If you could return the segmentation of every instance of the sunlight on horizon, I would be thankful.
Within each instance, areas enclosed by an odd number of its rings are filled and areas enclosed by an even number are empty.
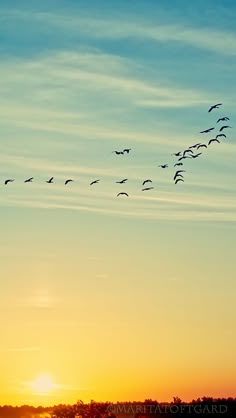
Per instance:
[[[58,388],[59,385],[55,384],[51,376],[47,374],[40,374],[35,380],[28,383],[29,387],[33,390],[36,395],[47,395],[51,393],[54,389]]]

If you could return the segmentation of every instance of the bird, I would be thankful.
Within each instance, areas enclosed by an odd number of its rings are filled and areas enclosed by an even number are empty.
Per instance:
[[[173,179],[174,180],[176,180],[177,177],[185,178],[184,177],[182,174],[177,174],[179,175],[175,175]]]
[[[124,192],[121,192],[117,194],[117,197],[121,195],[126,195],[128,198],[129,195],[128,194]]]
[[[196,158],[202,154],[203,153],[199,153],[195,155],[192,155],[192,158]]]
[[[205,130],[200,132],[201,133],[207,133],[215,129],[214,127],[210,128],[209,128]]]
[[[181,156],[181,151],[176,153],[170,154],[176,156]]]
[[[175,184],[176,184],[180,181],[184,182],[185,181],[181,178],[179,178],[175,180]]]
[[[51,177],[50,179],[45,182],[49,183],[53,183],[53,181],[54,177]]]
[[[208,143],[209,146],[212,142],[216,142],[220,143],[220,141],[216,138],[211,139]]]
[[[125,183],[128,179],[124,179],[120,181],[115,182],[121,184]]]
[[[227,117],[221,117],[223,118],[219,118],[217,121],[217,123],[221,121],[226,121],[231,120]]]
[[[181,162],[174,164],[174,168],[176,166],[182,166],[184,164]]]
[[[177,170],[175,174],[173,179],[175,180],[178,176],[184,177],[183,176],[181,173],[186,172],[186,170]]]
[[[176,175],[177,175],[183,172],[186,172],[186,170],[177,170],[175,174]]]
[[[6,185],[10,182],[14,182],[14,179],[8,179],[6,180],[5,180],[4,184]]]
[[[219,131],[221,132],[222,130],[228,128],[233,128],[230,126],[225,125],[221,127]]]
[[[209,112],[210,112],[214,109],[219,108],[220,105],[221,107],[222,103],[217,103],[219,104],[216,104],[210,107],[208,111]]]
[[[219,134],[216,136],[216,140],[218,137],[222,137],[226,138],[226,135],[224,134]]]
[[[190,148],[196,148],[199,144],[200,146],[200,143],[196,143],[198,144],[195,144],[189,147]]]
[[[124,154],[124,152],[122,151],[113,151],[111,152],[118,154],[116,155]]]
[[[130,149],[125,149],[124,148],[123,153],[126,152],[127,154],[132,150]]]
[[[163,164],[165,165],[160,165],[157,167],[166,168],[168,167],[168,164]]]
[[[148,188],[143,188],[142,191],[147,191],[155,188],[153,187],[146,187]]]
[[[33,177],[30,178],[25,180],[24,183],[31,182],[32,182],[33,178]]]
[[[144,186],[146,183],[151,182],[153,181],[149,179],[148,179],[144,181],[143,181],[142,185]]]
[[[190,156],[183,156],[179,158],[178,161],[181,161],[182,159],[191,158]]]
[[[93,181],[89,184],[92,185],[98,183],[100,180],[96,180],[94,181]]]
[[[193,153],[192,149],[186,149],[183,153],[183,157],[185,157],[185,154],[189,152],[193,154]]]
[[[201,144],[197,146],[197,150],[198,149],[202,147],[207,148],[207,145],[205,144]]]
[[[71,182],[75,181],[71,179],[67,179],[65,182],[65,186],[66,185],[70,182]]]

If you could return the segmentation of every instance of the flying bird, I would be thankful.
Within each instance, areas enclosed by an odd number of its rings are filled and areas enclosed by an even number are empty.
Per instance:
[[[201,153],[199,153],[195,155],[192,155],[192,158],[196,158],[200,156],[201,155],[203,154]]]
[[[151,182],[153,181],[149,179],[148,179],[144,181],[143,181],[142,185],[144,186],[146,183]]]
[[[33,177],[30,178],[25,180],[24,183],[31,182],[32,182],[33,178]]]
[[[177,152],[177,153],[170,154],[176,156],[181,156],[181,152]]]
[[[163,164],[165,165],[159,165],[158,167],[164,168],[163,169],[168,167],[168,164]]]
[[[124,154],[124,152],[122,151],[113,151],[111,152],[118,154],[116,155]]]
[[[196,148],[199,144],[200,146],[200,143],[196,143],[198,144],[195,144],[189,147],[190,148]]]
[[[216,136],[216,140],[218,137],[222,137],[226,138],[226,135],[224,134],[219,134]]]
[[[5,180],[4,184],[6,185],[10,182],[14,182],[14,179],[8,179],[6,180]]]
[[[190,156],[183,156],[179,158],[178,157],[178,161],[181,161],[182,159],[191,158]]]
[[[211,108],[207,111],[210,112],[214,109],[219,108],[220,105],[221,107],[222,103],[217,103],[219,104],[216,104],[210,107]]]
[[[53,183],[53,181],[54,177],[51,177],[50,179],[45,182],[49,183]]]
[[[221,121],[226,121],[231,120],[227,117],[221,117],[223,118],[219,118],[217,121],[217,123]]]
[[[189,152],[192,153],[193,153],[192,149],[186,149],[183,153],[183,157],[185,157],[185,154]]]
[[[148,187],[141,190],[143,191],[147,191],[155,188],[153,187]]]
[[[184,164],[181,162],[174,164],[174,168],[176,166],[182,166]]]
[[[185,177],[181,174],[176,175],[178,176],[175,175],[173,179],[174,180],[176,180],[177,177],[183,178]]]
[[[177,179],[176,178],[180,176],[181,177],[182,177],[184,176],[180,173],[187,172],[184,170],[177,170],[174,176],[173,180]]]
[[[198,149],[202,147],[207,148],[207,145],[205,144],[201,144],[197,146],[197,150]]]
[[[121,184],[125,183],[128,179],[124,179],[120,181],[115,182]]]
[[[94,181],[93,181],[89,184],[91,185],[96,184],[101,180],[96,180]]]
[[[209,128],[205,130],[200,132],[201,133],[208,133],[216,128],[213,127],[211,128]]]
[[[186,172],[186,170],[177,170],[175,174],[176,175],[178,175],[183,172]]]
[[[117,194],[117,197],[121,195],[126,195],[128,198],[129,195],[128,194],[124,192],[121,192]]]
[[[220,143],[220,141],[216,138],[211,139],[208,143],[209,146],[212,142],[216,142]]]
[[[179,178],[175,180],[175,184],[176,184],[180,181],[184,182],[185,181],[181,178]]]
[[[124,148],[123,153],[126,152],[127,154],[132,150],[130,149],[125,149]]]
[[[230,126],[225,125],[221,127],[219,131],[221,132],[222,130],[228,128],[233,128]]]
[[[65,186],[66,185],[70,182],[71,182],[75,181],[71,179],[67,179],[65,182]]]

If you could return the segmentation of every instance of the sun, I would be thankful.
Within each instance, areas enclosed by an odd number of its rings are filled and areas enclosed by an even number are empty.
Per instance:
[[[46,374],[42,374],[38,376],[34,381],[30,382],[30,386],[36,394],[41,395],[46,395],[50,393],[51,391],[57,387],[57,385],[55,384],[50,376]]]

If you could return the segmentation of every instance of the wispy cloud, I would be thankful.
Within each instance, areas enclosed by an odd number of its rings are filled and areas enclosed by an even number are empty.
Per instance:
[[[87,38],[108,39],[121,39],[125,40],[129,39],[153,41],[158,43],[169,42],[177,42],[206,50],[211,51],[225,55],[235,55],[236,37],[234,32],[226,31],[204,27],[191,26],[182,19],[174,21],[170,24],[163,24],[162,19],[154,26],[144,18],[136,17],[135,23],[130,15],[130,18],[122,16],[118,19],[109,15],[109,19],[97,18],[93,18],[79,15],[54,13],[13,10],[7,10],[2,15],[2,19],[5,17],[22,21],[32,20],[39,24],[44,25],[62,30],[67,33],[80,34],[84,34]]]

